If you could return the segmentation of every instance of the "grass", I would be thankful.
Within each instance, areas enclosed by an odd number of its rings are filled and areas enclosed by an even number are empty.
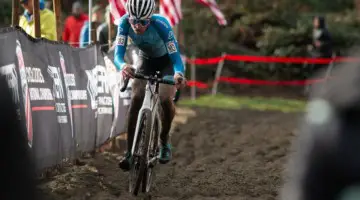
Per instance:
[[[306,102],[304,101],[292,99],[275,98],[255,97],[240,97],[228,96],[219,94],[215,96],[208,95],[202,96],[193,101],[189,99],[184,99],[179,101],[179,105],[184,106],[189,106],[208,107],[212,108],[235,109],[241,109],[245,108],[249,109],[265,111],[271,110],[275,111],[288,112],[301,112],[305,110]]]

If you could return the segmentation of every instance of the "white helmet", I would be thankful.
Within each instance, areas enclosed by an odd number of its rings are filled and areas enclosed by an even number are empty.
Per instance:
[[[126,4],[127,10],[130,16],[135,18],[138,19],[143,19],[150,18],[153,14],[155,10],[155,0],[128,0]]]

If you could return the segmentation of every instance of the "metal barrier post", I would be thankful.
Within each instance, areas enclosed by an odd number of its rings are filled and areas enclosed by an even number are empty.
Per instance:
[[[212,95],[214,96],[217,94],[218,82],[219,84],[218,80],[221,75],[222,69],[224,65],[226,53],[222,53],[222,59],[218,64],[215,76],[214,84],[212,90]]]
[[[93,40],[92,42],[92,7],[93,3],[92,0],[89,0],[88,7],[89,11],[88,9],[89,26],[89,34],[88,32],[89,36],[88,36],[89,38],[89,45],[92,44]]]
[[[192,81],[196,81],[196,66],[195,62],[192,62],[191,65],[191,79]],[[194,100],[196,99],[196,86],[193,86],[191,89],[191,99]],[[196,60],[195,59],[195,56],[192,56],[192,61]]]

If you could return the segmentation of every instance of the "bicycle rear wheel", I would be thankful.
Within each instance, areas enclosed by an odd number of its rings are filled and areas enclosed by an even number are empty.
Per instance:
[[[158,118],[155,118],[154,124],[152,129],[151,134],[146,135],[145,143],[148,147],[148,160],[151,161],[150,165],[145,169],[143,177],[142,188],[142,192],[147,194],[150,190],[155,173],[154,168],[157,163],[157,161],[160,149],[159,148],[159,130],[160,132],[159,122]]]
[[[139,189],[143,179],[144,172],[146,171],[147,165],[147,156],[148,146],[146,142],[146,138],[148,134],[149,136],[151,132],[152,117],[151,119],[151,111],[149,110],[144,110],[141,117],[138,137],[137,139],[133,157],[134,160],[130,171],[129,190],[129,192],[137,196]]]

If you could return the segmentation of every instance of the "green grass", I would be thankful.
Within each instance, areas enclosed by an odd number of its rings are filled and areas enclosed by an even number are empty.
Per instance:
[[[179,101],[179,105],[184,106],[188,106],[209,107],[213,108],[234,109],[242,109],[244,108],[264,111],[269,110],[285,112],[300,112],[304,111],[307,102],[293,99],[272,98],[260,97],[237,97],[222,95],[210,96],[212,95],[205,95],[207,96],[202,96],[193,101],[189,99],[184,99]]]

